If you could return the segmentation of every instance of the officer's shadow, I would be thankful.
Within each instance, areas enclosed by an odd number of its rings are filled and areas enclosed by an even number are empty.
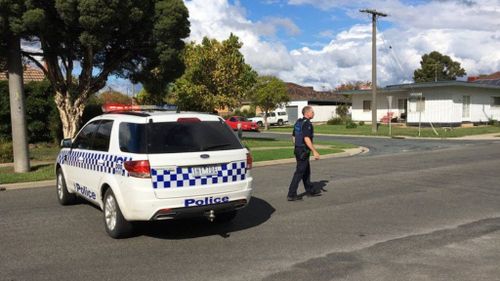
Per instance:
[[[325,192],[329,191],[324,187],[326,187],[329,181],[327,180],[320,180],[322,181],[315,182],[311,182],[313,186],[313,190],[316,192],[317,191],[321,192]],[[303,197],[308,194],[305,192],[298,194],[298,197]]]
[[[258,226],[269,219],[275,210],[269,203],[262,199],[256,197],[252,197],[248,205],[244,208],[239,210],[237,215],[231,222],[223,223],[210,222],[205,217],[199,218],[151,222],[143,223],[139,223],[136,228],[136,236],[143,235],[163,239],[187,239],[215,235],[219,235],[224,238],[230,237],[230,233],[239,231]]]

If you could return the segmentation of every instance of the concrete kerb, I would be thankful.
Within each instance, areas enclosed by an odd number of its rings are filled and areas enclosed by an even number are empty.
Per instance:
[[[11,190],[23,189],[41,187],[55,187],[56,183],[56,180],[45,180],[47,181],[28,182],[20,183],[4,184],[0,184],[0,191]],[[344,152],[339,153],[322,155],[321,159],[348,157],[353,156],[359,154],[368,153],[369,149],[365,147],[359,147],[357,148],[345,149]],[[265,161],[257,162],[253,163],[253,167],[261,167],[274,165],[294,163],[296,158],[287,158],[289,159],[284,159]]]

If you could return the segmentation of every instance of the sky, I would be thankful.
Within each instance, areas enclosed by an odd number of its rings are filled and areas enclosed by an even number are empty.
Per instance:
[[[396,0],[355,1],[348,0],[184,0],[190,16],[191,33],[187,41],[201,42],[204,36],[224,41],[232,32],[244,43],[241,50],[247,63],[261,75],[274,75],[285,81],[313,87],[317,90],[330,90],[343,83],[371,80],[371,16],[358,10],[363,9],[374,9],[389,15],[378,19],[377,28],[377,85],[382,86],[411,82],[414,70],[419,68],[422,55],[437,51],[461,63],[468,75],[489,74],[500,70],[500,0],[438,0],[434,1],[414,0],[410,1]]]

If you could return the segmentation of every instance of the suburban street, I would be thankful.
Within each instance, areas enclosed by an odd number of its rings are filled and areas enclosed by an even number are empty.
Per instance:
[[[111,239],[104,230],[101,211],[85,203],[64,207],[58,204],[54,187],[0,191],[0,280],[274,280],[500,280],[500,140],[471,141],[457,140],[404,140],[380,138],[318,137],[314,140],[327,139],[351,143],[369,148],[370,152],[352,157],[324,159],[312,162],[312,181],[327,190],[323,195],[294,202],[286,202],[287,188],[294,170],[294,163],[252,169],[254,192],[249,206],[241,211],[231,225],[212,224],[205,220],[171,221],[141,224],[135,237],[121,240]],[[271,134],[254,134],[260,138]],[[281,139],[290,135],[279,135]]]

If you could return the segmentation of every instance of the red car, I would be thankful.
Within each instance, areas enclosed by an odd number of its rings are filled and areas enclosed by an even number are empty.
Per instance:
[[[252,122],[248,120],[244,117],[238,116],[233,116],[229,118],[224,121],[234,130],[238,130],[238,124],[241,124],[241,129],[244,131],[257,131],[259,130],[259,126],[254,122]]]

